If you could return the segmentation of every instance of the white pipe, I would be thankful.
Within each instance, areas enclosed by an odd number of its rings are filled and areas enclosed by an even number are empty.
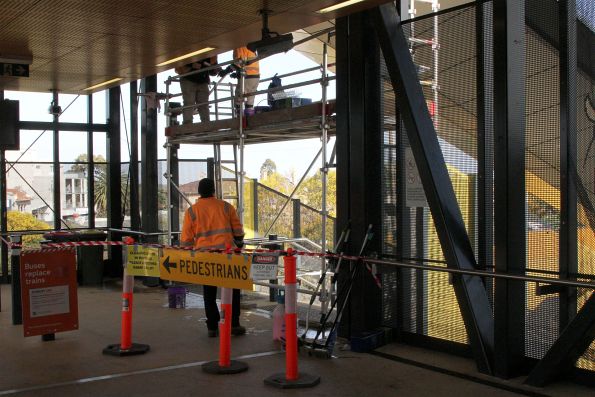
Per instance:
[[[322,252],[326,252],[326,234],[327,212],[327,182],[328,178],[327,151],[327,143],[328,139],[327,134],[326,115],[327,89],[328,83],[327,79],[328,57],[328,52],[327,43],[323,42],[323,75],[321,81],[322,90],[321,109],[322,157],[321,180],[322,184],[321,221],[322,225],[321,238],[321,248]],[[328,304],[326,283],[321,284],[321,292],[320,299],[322,308],[320,313],[326,314]],[[326,259],[321,257],[321,277],[326,271]]]

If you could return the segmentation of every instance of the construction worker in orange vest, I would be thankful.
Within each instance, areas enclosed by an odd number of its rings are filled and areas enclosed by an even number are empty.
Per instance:
[[[257,91],[260,78],[259,61],[250,62],[250,60],[257,58],[256,54],[251,51],[246,47],[235,48],[233,52],[233,59],[243,61],[244,63],[249,62],[248,64],[244,64],[245,77],[244,82],[244,92],[245,94]],[[249,109],[253,107],[255,96],[250,96],[246,98],[246,108]],[[238,107],[241,101],[240,97],[236,97],[236,107]]]
[[[244,231],[235,208],[230,204],[214,197],[215,185],[212,179],[204,178],[199,181],[198,190],[200,197],[185,213],[181,237],[181,246],[192,246],[196,249],[224,249],[229,246],[233,247],[233,243],[240,249],[243,245]],[[218,324],[221,317],[216,303],[217,287],[204,285],[203,291],[209,338],[218,336]],[[232,335],[245,335],[246,329],[239,324],[240,309],[240,290],[234,288],[232,302]]]

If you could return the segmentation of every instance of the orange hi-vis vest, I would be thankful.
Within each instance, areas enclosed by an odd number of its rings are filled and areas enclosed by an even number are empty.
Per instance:
[[[201,248],[224,249],[228,246],[233,247],[234,237],[242,239],[244,235],[244,230],[234,207],[230,204],[214,197],[199,198],[185,213],[181,237],[182,246],[192,246],[197,249]]]
[[[256,54],[249,50],[245,47],[242,47],[234,49],[233,54],[233,60],[240,59],[246,61],[256,58]],[[259,61],[254,62],[244,66],[244,69],[246,73],[246,77],[250,78],[251,77],[260,77],[259,65]]]

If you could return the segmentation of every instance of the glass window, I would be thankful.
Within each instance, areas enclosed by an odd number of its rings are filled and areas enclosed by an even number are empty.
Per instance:
[[[53,165],[45,163],[20,163],[8,167],[8,172],[6,173],[7,183],[7,197],[9,216],[9,230],[33,230],[50,228],[54,226],[53,199]]]
[[[60,170],[61,190],[61,214],[63,222],[70,228],[77,228],[88,227],[88,208],[87,197],[88,193],[87,176],[88,172],[86,163],[71,163],[69,164],[61,164]]]
[[[60,134],[59,150],[60,162],[83,162],[87,161],[87,132],[71,131],[61,131]]]
[[[52,100],[52,93],[19,92],[11,91],[5,91],[5,99],[20,100],[19,106],[20,120],[33,121],[53,121],[53,116],[49,114],[48,109]]]
[[[93,123],[104,124],[106,121],[106,90],[95,93],[92,94],[93,104]]]
[[[8,161],[33,162],[49,162],[53,161],[53,132],[48,130],[44,131],[32,131],[22,130],[20,133],[20,151],[6,151],[6,156]]]
[[[93,132],[93,154],[95,162],[105,162],[107,157],[106,138],[106,132]]]
[[[107,227],[107,164],[96,164],[94,168],[94,195],[95,217],[95,227]]]
[[[87,123],[87,105],[86,96],[81,95],[63,94],[59,94],[59,105],[61,106],[63,114],[60,117],[60,122]]]

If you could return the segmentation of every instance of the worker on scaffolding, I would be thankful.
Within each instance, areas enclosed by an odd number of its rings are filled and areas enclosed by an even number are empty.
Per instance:
[[[210,79],[209,75],[217,75],[219,69],[212,69],[207,72],[196,73],[186,76],[180,78],[180,83],[184,105],[185,106],[199,105],[197,109],[202,123],[210,120],[210,111],[208,103],[209,99],[209,87]],[[209,67],[217,64],[217,56],[212,57],[199,60],[180,67],[175,68],[176,73],[183,74]],[[193,115],[195,108],[190,107],[183,110],[183,124],[189,124],[193,123]]]
[[[200,197],[185,213],[181,237],[181,246],[191,246],[197,249],[225,249],[233,244],[240,249],[243,245],[244,231],[235,208],[227,202],[214,197],[215,185],[212,179],[204,178],[199,181],[198,190]],[[218,336],[218,324],[220,320],[220,314],[216,302],[217,286],[203,285],[203,291],[208,333],[209,338]],[[232,308],[232,335],[243,335],[246,331],[239,321],[240,313],[240,289],[233,289]]]
[[[244,86],[244,94],[248,94],[257,91],[260,78],[259,62],[253,60],[257,58],[255,53],[251,51],[246,47],[235,48],[233,52],[233,59],[241,61],[245,73]],[[253,108],[254,102],[254,96],[247,96],[245,108],[249,109]],[[239,95],[239,90],[236,90],[235,106],[238,111],[242,100],[242,99]]]

